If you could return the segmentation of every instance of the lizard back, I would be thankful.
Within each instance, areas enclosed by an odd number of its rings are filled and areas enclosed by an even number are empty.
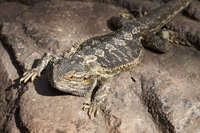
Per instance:
[[[85,47],[78,52],[77,52],[73,58],[73,60],[77,60],[79,62],[83,62],[86,64],[90,64],[90,62],[98,64],[101,68],[100,68],[103,73],[113,73],[113,72],[121,70],[126,69],[139,63],[140,63],[141,60],[143,56],[143,47],[142,45],[136,36],[135,37],[129,32],[112,32],[112,33],[102,36],[91,39],[83,43],[86,43]]]

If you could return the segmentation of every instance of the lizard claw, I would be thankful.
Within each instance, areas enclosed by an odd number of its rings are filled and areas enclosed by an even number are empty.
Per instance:
[[[22,75],[24,76],[20,79],[20,83],[26,83],[30,78],[32,82],[33,81],[34,81],[36,77],[39,77],[40,76],[40,72],[38,70],[34,69],[27,71]]]
[[[85,103],[83,104],[83,108],[81,109],[86,110],[87,108],[88,111],[87,112],[90,119],[92,119],[98,115],[99,107],[100,107],[99,104],[95,102],[90,102],[92,103]]]

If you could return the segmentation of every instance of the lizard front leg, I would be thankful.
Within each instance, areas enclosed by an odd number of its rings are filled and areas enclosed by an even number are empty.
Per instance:
[[[102,103],[103,104],[107,97],[109,93],[109,86],[107,86],[104,84],[103,86],[102,82],[95,91],[95,89],[93,90],[91,95],[91,99],[89,103],[84,103],[83,106],[83,110],[86,110],[87,108],[87,112],[90,119],[92,119],[97,116],[97,115],[99,112],[101,108]]]
[[[51,60],[51,62],[55,62],[57,60],[61,58],[62,57],[59,57],[53,54],[47,53],[44,54],[44,55],[40,60],[36,68],[34,68],[25,72],[24,72],[23,76],[20,80],[20,83],[26,83],[30,78],[32,82],[33,81],[34,81],[35,78],[40,76],[42,71],[44,70],[49,63]]]

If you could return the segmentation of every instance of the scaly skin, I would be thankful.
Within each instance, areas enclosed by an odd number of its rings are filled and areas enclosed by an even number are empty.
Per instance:
[[[155,10],[154,10],[147,15],[138,19],[135,21],[131,21],[127,23],[119,29],[106,35],[94,37],[85,41],[78,46],[73,48],[69,54],[65,57],[59,57],[55,55],[50,54],[46,54],[41,60],[41,61],[37,67],[24,73],[24,75],[20,81],[26,83],[30,78],[32,81],[46,68],[47,64],[51,66],[48,72],[50,77],[49,80],[52,86],[61,91],[75,95],[80,96],[85,96],[89,92],[91,94],[95,87],[99,87],[96,93],[92,95],[91,100],[89,104],[84,104],[84,109],[88,109],[88,114],[91,119],[97,112],[99,108],[100,103],[104,101],[106,97],[107,88],[103,84],[103,80],[114,76],[120,73],[121,71],[129,69],[141,62],[143,57],[144,52],[143,47],[141,42],[141,38],[147,38],[152,35],[152,33],[160,31],[158,30],[171,20],[183,9],[192,1],[190,0],[172,0],[166,4]],[[144,43],[143,46],[147,45],[152,48],[162,52],[167,50],[164,48],[168,49],[168,47],[163,44],[157,43]],[[156,42],[156,38],[150,40],[155,40]]]

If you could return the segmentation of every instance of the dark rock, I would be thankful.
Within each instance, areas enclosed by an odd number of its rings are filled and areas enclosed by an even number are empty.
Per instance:
[[[200,1],[195,0],[189,5],[188,9],[187,7],[185,11],[187,14],[188,15],[192,18],[196,19],[196,20],[200,21]]]
[[[148,11],[156,8],[159,7],[161,3],[163,3],[164,0],[96,0],[96,1],[104,3],[114,4],[127,9],[131,12],[140,11]]]
[[[16,16],[20,14],[22,12],[28,8],[28,7],[22,4],[14,2],[3,2],[5,3],[0,3],[0,23],[3,21],[15,21]]]
[[[16,106],[15,101],[17,97],[17,92],[16,88],[12,87],[13,84],[15,79],[18,78],[18,75],[16,70],[12,63],[12,62],[7,52],[4,48],[1,42],[0,43],[0,80],[0,117],[0,132],[4,133],[13,131],[17,131],[17,129],[15,125],[15,121],[13,118],[14,114],[13,116]]]
[[[12,132],[13,133],[19,133],[19,131],[16,125],[15,117],[14,116],[15,110],[17,107],[17,103],[18,95],[17,91],[16,80],[18,77],[18,71],[20,70],[15,70],[18,68],[14,58],[8,47],[1,42],[0,43],[0,70],[0,97],[0,132],[4,133],[8,133]],[[9,21],[15,21],[16,16],[18,15],[27,8],[27,7],[21,4],[13,2],[5,2],[0,4],[0,30],[2,27],[2,22]]]
[[[0,0],[0,3],[13,2],[19,3],[32,6],[33,5],[40,2],[46,1],[48,0]]]

